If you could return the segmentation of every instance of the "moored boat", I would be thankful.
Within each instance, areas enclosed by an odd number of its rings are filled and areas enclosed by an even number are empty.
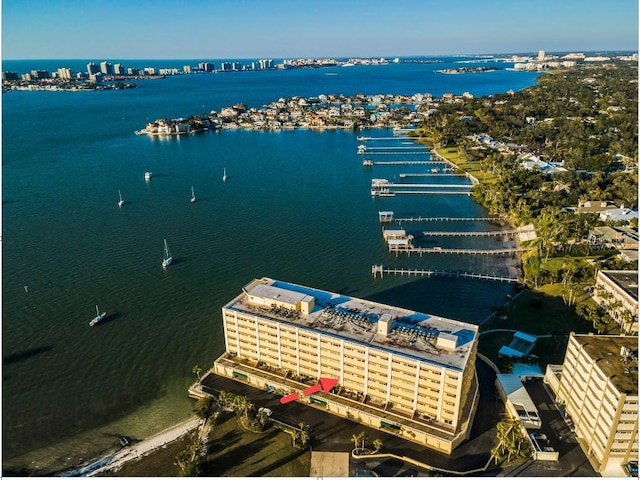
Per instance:
[[[162,263],[162,268],[167,268],[172,263],[173,259],[168,247],[168,245],[166,239],[164,241],[164,255]]]
[[[96,306],[96,317],[95,317],[89,322],[89,326],[93,326],[101,322],[106,316],[106,312],[100,312],[97,305]]]

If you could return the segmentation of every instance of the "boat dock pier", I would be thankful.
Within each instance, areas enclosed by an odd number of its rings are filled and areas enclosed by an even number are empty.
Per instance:
[[[499,217],[424,217],[420,216],[414,217],[394,218],[394,211],[379,211],[379,219],[380,223],[389,223],[395,221],[399,223],[406,222],[419,222],[442,221],[487,221],[504,223],[503,219]]]
[[[512,237],[521,232],[517,230],[505,230],[503,231],[490,231],[468,232],[442,231],[428,231],[422,232],[422,236],[449,237],[481,237],[504,236],[508,236]]]
[[[394,128],[393,129],[393,134],[395,137],[406,136],[407,133],[415,131],[415,128],[404,128],[396,127]]]
[[[400,223],[405,222],[419,222],[442,221],[461,221],[470,222],[479,221],[500,222],[504,222],[503,218],[497,217],[424,217],[418,216],[420,217],[415,217],[399,218],[395,220]]]
[[[436,163],[441,163],[443,162],[423,161],[401,161],[403,160],[397,161],[375,161],[367,159],[370,163],[369,164],[370,166],[377,165],[430,165]]]
[[[379,140],[386,141],[391,140],[395,141],[402,140],[407,140],[411,139],[411,137],[403,136],[395,136],[393,137],[357,137],[357,141],[359,142],[372,141],[381,141]]]
[[[400,152],[396,151],[377,151],[361,150],[359,149],[357,153],[360,154],[383,155],[429,155],[432,153],[428,150],[420,151],[404,151]]]
[[[400,173],[399,176],[400,178],[415,177],[466,177],[467,175],[463,173]],[[433,162],[427,162],[430,163],[435,163]]]
[[[423,188],[451,188],[455,189],[460,188],[469,189],[474,186],[470,184],[437,184],[405,183],[387,183],[383,185],[386,187]]]
[[[430,184],[408,183],[392,183],[385,179],[372,179],[371,192],[371,197],[382,196],[394,196],[400,194],[459,194],[470,195],[470,189],[474,186],[470,184]]]
[[[377,190],[372,189],[371,196],[392,197],[398,195],[408,195],[406,194],[425,195],[471,195],[470,191],[458,191],[436,190],[422,190],[418,191],[414,190],[396,190],[392,191],[386,188],[376,189]]]
[[[396,254],[405,252],[409,255],[412,253],[417,253],[421,256],[424,254],[468,254],[492,255],[507,254],[513,254],[523,252],[529,250],[522,248],[483,249],[459,249],[436,247],[418,247],[398,245],[389,242],[388,246],[389,252],[395,252]]]
[[[500,281],[514,283],[518,283],[518,278],[483,274],[476,273],[444,271],[419,269],[386,268],[382,265],[372,265],[372,275],[375,279],[379,275],[381,279],[386,274],[403,275],[412,276],[440,276],[458,278],[471,278],[496,281]]]

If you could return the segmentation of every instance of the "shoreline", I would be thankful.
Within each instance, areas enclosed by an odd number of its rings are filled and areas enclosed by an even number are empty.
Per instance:
[[[195,417],[191,417],[149,437],[121,449],[114,453],[96,458],[84,465],[76,468],[57,473],[55,476],[67,477],[76,476],[94,476],[112,471],[117,471],[126,463],[135,461],[183,437],[202,425],[202,419]]]

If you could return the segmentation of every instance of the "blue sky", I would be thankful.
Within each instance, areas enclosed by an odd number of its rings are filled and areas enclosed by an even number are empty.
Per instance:
[[[184,58],[264,58],[431,55],[557,51],[638,50],[638,0],[273,0],[269,1],[247,0],[2,0],[2,55],[4,59],[134,58],[157,59]]]

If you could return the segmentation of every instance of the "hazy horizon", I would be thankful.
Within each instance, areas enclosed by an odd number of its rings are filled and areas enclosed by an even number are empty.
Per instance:
[[[262,2],[255,0],[219,0],[215,2],[170,0],[139,0],[135,2],[88,0],[79,3],[73,0],[2,0],[2,57],[6,60],[41,60],[103,58],[133,59],[300,58],[397,57],[475,55],[546,51],[551,52],[638,51],[638,2],[631,0],[608,2],[598,0],[530,1],[470,0],[416,2],[401,0],[392,3],[381,0],[326,1],[320,2],[281,0]]]

